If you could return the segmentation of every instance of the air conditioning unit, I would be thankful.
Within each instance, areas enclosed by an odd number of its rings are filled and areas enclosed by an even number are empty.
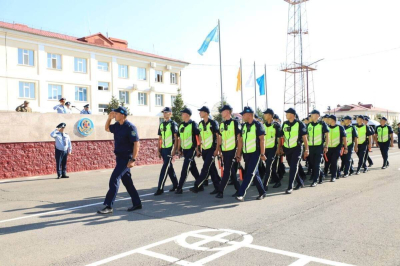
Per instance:
[[[151,62],[150,64],[151,68],[156,68],[157,64],[155,62]]]
[[[172,68],[172,66],[168,65],[166,65],[166,69],[169,70],[173,69]]]

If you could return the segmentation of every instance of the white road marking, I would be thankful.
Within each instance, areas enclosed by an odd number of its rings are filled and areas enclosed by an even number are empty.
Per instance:
[[[310,262],[315,262],[327,265],[338,266],[350,266],[352,265],[300,254],[251,244],[253,240],[252,236],[244,232],[227,229],[201,229],[203,230],[192,231],[161,241],[139,248],[113,256],[88,265],[89,266],[96,266],[105,264],[125,257],[133,254],[138,253],[154,258],[161,259],[168,262],[180,265],[203,265],[239,249],[243,247],[250,248],[271,253],[297,258],[298,259],[289,266],[303,266]],[[173,241],[177,244],[185,248],[192,250],[208,252],[208,251],[217,252],[208,256],[193,263],[163,254],[148,250],[151,248],[168,243]],[[201,247],[201,246],[215,241],[226,244],[224,246],[215,248]],[[239,235],[243,240],[239,242],[235,241],[230,241],[223,238],[232,234]],[[204,240],[190,244],[185,240],[189,237],[196,237]],[[208,236],[201,233],[216,232],[221,233],[214,236]]]

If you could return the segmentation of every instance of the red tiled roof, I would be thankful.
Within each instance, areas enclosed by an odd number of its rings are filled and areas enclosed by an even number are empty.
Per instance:
[[[326,110],[324,113],[329,113],[336,112],[334,113],[347,112],[362,112],[369,111],[388,112],[392,112],[396,113],[396,111],[394,111],[382,108],[377,107],[373,107],[373,105],[371,104],[363,104],[359,105],[351,104],[347,104],[349,105],[344,105],[330,110]]]
[[[144,52],[135,50],[129,48],[113,47],[109,47],[101,45],[90,43],[85,42],[83,39],[91,36],[88,36],[80,38],[52,32],[39,29],[31,28],[25,25],[16,23],[9,23],[0,21],[0,28],[5,28],[28,33],[42,36],[52,38],[88,45],[106,48],[109,49],[121,51],[149,57],[170,61],[179,63],[188,64],[190,63],[183,61],[166,57]],[[128,43],[124,40],[122,40],[115,38],[109,38],[110,41],[113,42],[113,40],[117,42]]]

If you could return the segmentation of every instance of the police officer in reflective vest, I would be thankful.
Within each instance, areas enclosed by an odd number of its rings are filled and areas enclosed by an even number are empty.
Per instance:
[[[371,149],[372,137],[370,137],[374,134],[372,132],[368,126],[364,125],[363,120],[364,122],[364,116],[360,115],[357,118],[357,123],[356,128],[358,136],[358,142],[357,149],[355,146],[355,150],[359,159],[357,170],[355,174],[358,175],[360,174],[361,167],[364,167],[364,172],[365,174],[368,170],[368,169],[365,165],[366,158],[367,154],[367,149]],[[369,140],[368,144],[367,140]]]
[[[324,121],[319,121],[320,113],[318,110],[313,110],[311,113],[310,123],[307,125],[308,137],[308,143],[310,152],[309,155],[309,162],[312,169],[312,178],[313,182],[310,187],[316,187],[318,179],[320,184],[322,183],[322,171],[320,166],[323,155],[327,153],[328,149],[327,144],[329,140],[329,130],[327,125]]]
[[[168,191],[172,192],[176,190],[178,183],[176,175],[173,167],[172,160],[176,152],[178,138],[177,135],[178,131],[178,127],[176,123],[171,120],[172,111],[170,107],[165,107],[162,112],[164,117],[164,121],[160,125],[158,130],[159,140],[159,149],[158,154],[163,160],[163,164],[161,170],[159,179],[158,188],[154,195],[156,196],[163,194],[164,190],[164,186],[168,175],[172,181],[173,187]]]
[[[302,143],[304,142],[305,151],[304,152],[304,158],[308,157],[309,153],[309,149],[307,135],[307,130],[305,125],[300,121],[296,118],[296,111],[292,108],[290,108],[284,112],[286,112],[286,117],[288,120],[283,123],[282,127],[281,136],[284,140],[283,149],[281,141],[279,144],[279,148],[280,154],[285,154],[290,169],[289,172],[289,181],[288,188],[285,193],[290,194],[293,192],[293,187],[295,179],[297,180],[297,185],[295,189],[299,189],[304,186],[304,182],[300,177],[298,173],[301,156],[303,152],[303,147]]]
[[[199,123],[199,127],[201,148],[201,154],[204,162],[199,178],[194,182],[194,187],[190,188],[190,191],[197,193],[201,190],[203,190],[203,184],[210,174],[214,186],[214,190],[209,194],[217,194],[220,181],[220,177],[218,173],[217,169],[215,165],[215,159],[219,152],[219,148],[216,146],[219,141],[219,133],[218,135],[219,127],[218,122],[209,118],[210,111],[208,107],[204,106],[198,109],[200,116],[203,120]]]
[[[195,155],[200,156],[200,150],[199,131],[197,123],[191,120],[192,111],[188,108],[185,108],[179,112],[181,112],[183,122],[179,125],[178,132],[178,152],[180,156],[183,152],[184,160],[182,168],[181,175],[175,194],[183,194],[183,186],[186,181],[188,175],[190,170],[195,180],[199,180],[199,173],[195,161]],[[200,186],[200,190],[204,190],[204,188]],[[180,150],[182,147],[182,152]]]
[[[371,133],[372,131],[371,144],[371,148],[372,146],[373,136],[375,133],[374,127],[369,125],[368,126],[369,118],[368,116],[364,116],[364,118],[363,122],[366,126],[370,128]],[[366,153],[367,153],[366,157],[366,161],[364,163],[364,167],[365,169],[367,167],[366,164],[368,160],[368,168],[369,166],[370,168],[373,164],[373,162],[369,155],[370,149],[367,149]],[[367,144],[369,144],[370,140],[368,138],[367,140]]]
[[[275,183],[280,182],[279,178],[277,174],[277,166],[279,162],[277,154],[278,154],[278,142],[280,142],[281,129],[279,124],[273,122],[274,111],[269,108],[264,111],[264,117],[265,123],[263,124],[265,132],[265,154],[266,158],[265,165],[264,184],[264,188],[267,192],[269,181],[272,179]]]
[[[343,126],[336,124],[337,119],[335,115],[330,115],[329,120],[329,138],[327,142],[328,146],[327,159],[330,164],[331,182],[335,182],[338,177],[338,160],[342,152],[347,155],[348,152],[346,136],[346,132]],[[342,147],[344,147],[343,151],[342,151]]]
[[[386,169],[389,165],[388,157],[389,147],[393,147],[394,145],[393,130],[391,126],[387,125],[387,118],[383,116],[380,120],[380,125],[376,127],[375,136],[375,141],[379,147],[383,158],[383,164],[382,169]]]
[[[238,164],[236,158],[240,152],[242,148],[241,135],[241,126],[238,120],[232,118],[232,107],[229,105],[225,105],[219,110],[224,121],[220,126],[219,134],[220,136],[220,142],[218,145],[220,148],[219,153],[221,157],[222,155],[223,165],[224,165],[222,178],[218,188],[218,193],[215,198],[223,198],[223,193],[225,189],[229,179],[230,179],[234,186],[236,193],[231,196],[237,197],[240,185],[237,179],[236,172],[237,174]]]
[[[254,178],[256,178],[255,182],[259,195],[257,198],[258,200],[262,200],[266,195],[258,170],[258,166],[261,160],[265,161],[266,157],[264,152],[265,150],[265,145],[264,140],[265,132],[262,124],[254,119],[254,112],[252,108],[248,106],[246,106],[241,114],[245,123],[242,127],[242,147],[243,157],[245,164],[245,172],[242,183],[240,187],[238,195],[236,198],[239,201],[243,202],[247,190],[250,186]],[[241,159],[241,154],[239,151],[236,158],[239,163]]]
[[[139,138],[136,127],[126,119],[127,115],[127,111],[125,107],[119,107],[111,111],[105,125],[105,130],[114,134],[114,141],[115,147],[114,151],[116,156],[116,166],[110,178],[108,191],[104,202],[105,208],[97,212],[100,214],[111,214],[113,211],[113,206],[119,187],[121,180],[131,198],[133,205],[126,211],[133,211],[138,209],[142,209],[141,201],[137,191],[133,184],[130,171],[130,168],[134,167],[137,155],[139,151]],[[111,126],[111,120],[115,118],[116,122]]]
[[[343,159],[344,166],[343,177],[345,178],[351,175],[354,171],[352,165],[352,156],[353,150],[355,150],[358,145],[358,134],[356,128],[352,124],[352,118],[349,116],[345,116],[344,119],[344,128],[346,132],[346,138],[348,151],[347,154],[344,154]]]

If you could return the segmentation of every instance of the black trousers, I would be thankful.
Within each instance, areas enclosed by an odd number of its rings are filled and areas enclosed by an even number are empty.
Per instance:
[[[278,182],[279,178],[277,174],[277,164],[278,162],[277,157],[279,156],[276,156],[277,147],[273,147],[275,148],[271,148],[265,149],[265,157],[266,155],[265,167],[264,178],[263,183],[264,187],[268,187],[268,185],[271,179],[274,182]]]
[[[163,190],[167,177],[168,176],[169,176],[175,189],[178,185],[178,183],[176,175],[173,166],[172,161],[172,157],[171,153],[172,153],[173,146],[169,148],[162,148],[161,151],[161,155],[163,160],[163,164],[161,170],[159,178],[158,189]]]
[[[348,152],[347,154],[343,154],[342,159],[342,163],[344,167],[343,169],[344,175],[349,175],[352,171],[353,173],[352,165],[352,161],[353,145],[355,144],[352,144],[346,147],[348,147]]]
[[[56,149],[55,150],[55,154],[56,164],[57,174],[59,177],[64,176],[66,176],[67,164],[68,151],[63,151]]]
[[[357,155],[359,159],[357,170],[357,172],[364,166],[365,170],[366,168],[365,164],[367,153],[367,151],[368,147],[366,143],[363,143],[358,145],[358,150]]]
[[[339,145],[338,147],[332,148],[328,148],[327,156],[329,165],[330,165],[331,178],[336,178],[339,169],[338,168],[338,160],[340,156],[341,147]]]
[[[312,175],[313,183],[316,183],[319,177],[319,181],[322,181],[323,174],[322,173],[321,165],[321,161],[323,154],[323,145],[318,145],[320,146],[309,146],[310,153],[308,158],[309,160],[309,166],[312,167]]]
[[[237,174],[238,164],[235,158],[236,150],[234,149],[235,150],[227,151],[222,151],[224,168],[223,173],[223,175],[220,183],[218,189],[219,192],[223,193],[227,185],[229,178],[232,182],[237,192],[238,191],[240,187],[240,185],[237,179],[236,172]]]
[[[383,161],[383,166],[387,166],[388,164],[388,154],[390,145],[390,141],[386,141],[388,142],[379,142],[379,147],[382,155]]]
[[[200,187],[208,177],[210,174],[215,189],[218,189],[220,181],[221,180],[216,167],[215,162],[214,151],[215,153],[215,148],[211,148],[206,150],[202,150],[202,157],[204,162],[198,179],[197,177],[195,183],[194,187]]]
[[[195,179],[195,180],[199,179],[199,174],[195,161],[196,151],[195,153],[195,148],[190,148],[192,149],[183,149],[184,162],[182,167],[180,181],[179,179],[178,189],[182,189],[183,186],[188,176],[189,172],[190,171]]]
[[[288,190],[293,189],[294,181],[296,180],[298,184],[304,185],[303,181],[300,177],[298,172],[299,170],[299,165],[301,160],[302,150],[302,146],[298,146],[298,147],[288,149],[284,149],[284,151],[290,169],[289,172],[289,179]]]

